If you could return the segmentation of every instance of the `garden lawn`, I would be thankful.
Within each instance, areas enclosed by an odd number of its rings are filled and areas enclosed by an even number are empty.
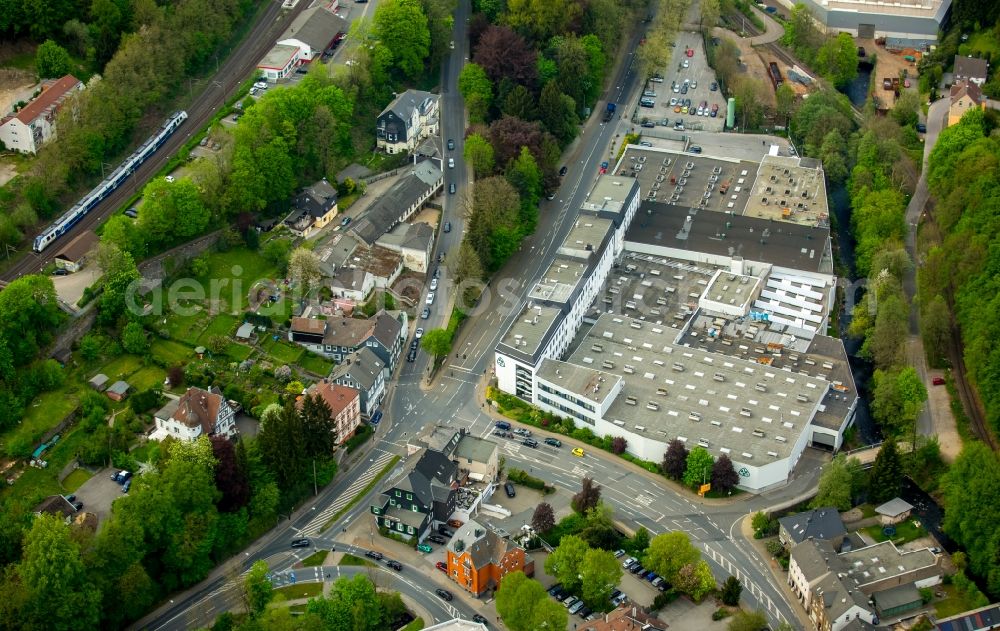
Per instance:
[[[911,518],[910,520],[895,525],[896,533],[891,539],[894,543],[898,546],[928,535],[926,531],[922,526],[917,526]],[[883,532],[881,524],[863,529],[877,542],[882,542],[890,539]]]
[[[298,363],[305,351],[302,347],[288,343],[280,339],[276,341],[269,337],[267,340],[261,343],[261,348],[277,362],[283,364],[294,364]]]
[[[207,345],[209,339],[215,336],[219,336],[228,337],[234,333],[236,326],[239,321],[235,316],[224,314],[219,314],[214,318],[204,330],[198,339],[199,345]]]
[[[42,469],[26,466],[24,472],[11,487],[4,484],[0,492],[15,505],[23,505],[28,510],[50,495],[66,493],[66,490],[58,482],[59,473],[76,455],[87,435],[82,429],[76,428],[66,435],[51,449],[45,452],[45,458],[49,467]]]
[[[238,361],[246,360],[253,352],[252,348],[242,344],[234,342],[230,342],[226,347],[225,354],[232,359]]]
[[[257,280],[274,280],[278,273],[277,268],[258,253],[245,248],[235,248],[226,252],[211,253],[207,256],[208,270],[206,274],[196,279],[204,288],[206,297],[209,297],[212,279],[222,287],[219,293],[219,309],[233,313],[241,312],[247,305],[247,294]],[[227,280],[228,284],[220,285]]]
[[[81,487],[81,486],[93,476],[87,470],[80,468],[73,470],[64,480],[62,484],[65,490],[69,493],[73,493]]]
[[[106,375],[109,379],[107,385],[110,386],[116,381],[122,379],[127,380],[128,376],[136,372],[143,366],[143,362],[142,358],[136,355],[123,354],[113,359],[97,371]],[[91,378],[94,375],[88,375],[87,379]]]
[[[128,382],[138,393],[156,387],[163,388],[163,383],[166,377],[166,371],[157,366],[147,366],[132,374],[127,380]]]
[[[298,364],[301,368],[318,375],[325,376],[329,374],[333,366],[333,362],[313,353],[307,352],[304,356],[299,359]]]
[[[971,35],[967,46],[972,53],[978,53],[982,55],[988,54],[994,57],[1000,53],[1000,42],[998,42],[995,33],[991,30],[977,32]],[[964,44],[961,48],[965,48]]]
[[[206,315],[199,307],[198,313],[187,315],[183,315],[172,312],[166,317],[166,323],[163,323],[163,318],[156,320],[150,327],[156,330],[161,327],[166,329],[169,332],[171,339],[187,341],[192,341],[197,339],[205,325]]]
[[[975,604],[967,601],[963,594],[953,585],[937,585],[932,589],[948,594],[945,598],[940,600],[936,600],[933,604],[937,618],[942,619],[967,611],[975,607]]]
[[[78,403],[77,396],[64,390],[58,390],[41,394],[30,404],[20,424],[0,435],[0,448],[10,455],[29,456],[46,433],[56,426],[75,409]],[[48,453],[44,459],[49,460]]]
[[[316,597],[322,593],[323,583],[303,583],[282,587],[274,590],[274,594],[279,595],[286,600],[291,600],[295,599]]]
[[[176,365],[190,360],[195,357],[193,349],[180,343],[169,340],[155,340],[151,346],[151,353],[169,365]]]

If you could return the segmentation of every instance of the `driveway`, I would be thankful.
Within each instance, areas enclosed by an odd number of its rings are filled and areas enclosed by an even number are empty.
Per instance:
[[[112,503],[123,495],[122,486],[110,479],[111,472],[119,470],[112,468],[102,468],[75,492],[76,498],[84,504],[83,511],[95,514],[101,523],[110,515]]]
[[[74,309],[77,309],[77,304],[83,295],[84,291],[87,287],[92,285],[97,281],[101,274],[100,270],[95,265],[91,265],[80,271],[64,276],[52,276],[53,285],[60,300]]]

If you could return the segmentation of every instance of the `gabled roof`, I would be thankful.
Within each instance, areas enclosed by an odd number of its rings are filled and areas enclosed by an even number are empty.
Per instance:
[[[108,376],[102,373],[99,373],[90,379],[88,383],[95,387],[100,387],[105,385],[109,380]]]
[[[779,523],[789,534],[795,543],[799,543],[809,538],[832,540],[838,537],[842,537],[848,533],[835,507],[824,507],[780,518]]]
[[[874,593],[872,596],[878,609],[884,612],[901,606],[921,601],[921,596],[914,583],[907,583],[892,588]]]
[[[130,387],[128,383],[122,380],[117,381],[105,391],[112,394],[124,395],[127,393]]]
[[[375,323],[374,329],[371,335],[381,344],[386,348],[391,349],[394,345],[399,337],[402,330],[402,323],[395,317],[382,310],[374,317]]]
[[[28,125],[41,116],[56,110],[70,93],[83,85],[79,80],[71,75],[67,75],[43,87],[41,94],[20,110],[13,116],[21,122]]]
[[[326,320],[303,317],[292,317],[290,328],[292,332],[320,335],[324,333],[327,324]]]
[[[353,348],[360,346],[372,335],[375,328],[375,322],[371,319],[361,319],[336,316],[327,319],[323,341],[325,345]]]
[[[432,228],[428,224],[421,222],[415,223],[403,223],[398,225],[389,232],[378,238],[377,244],[384,247],[412,249],[422,251],[428,251],[433,240],[434,233]]]
[[[384,367],[381,361],[368,347],[362,347],[342,363],[335,367],[331,375],[331,380],[338,380],[345,376],[349,376],[353,381],[359,383],[365,391],[370,390],[375,385],[379,374]]]
[[[191,428],[200,427],[205,434],[214,433],[220,410],[226,403],[222,395],[213,389],[205,390],[195,387],[191,387],[176,402],[176,406],[169,404],[160,410],[156,416],[165,420],[174,420]]]
[[[979,79],[983,81],[987,80],[988,70],[988,62],[984,59],[956,55],[954,62],[954,77],[961,79]]]
[[[831,573],[823,578],[813,589],[814,598],[821,598],[824,608],[828,610],[826,616],[828,620],[834,620],[842,616],[855,606],[859,607],[867,611],[871,610],[867,601],[867,597],[860,589],[849,589],[836,574]]]
[[[791,558],[799,568],[806,581],[810,583],[843,566],[829,541],[812,539],[808,539],[790,548]]]
[[[429,111],[431,104],[439,99],[438,95],[433,94],[429,92],[411,89],[406,91],[399,95],[380,113],[380,117],[389,112],[391,112],[401,119],[405,120],[409,119],[414,109],[419,109],[422,111]]]
[[[517,546],[501,536],[492,529],[484,526],[473,520],[469,520],[459,528],[449,542],[448,547],[454,554],[459,555],[468,553],[473,567],[478,571],[490,565],[499,565],[508,552]]]
[[[967,95],[977,104],[981,103],[983,100],[982,92],[979,86],[967,80],[963,80],[955,83],[950,90],[950,97],[952,103]]]
[[[329,183],[325,178],[304,189],[296,196],[294,204],[296,208],[306,212],[316,218],[321,218],[331,210],[337,203],[337,191]]]
[[[317,6],[303,11],[282,35],[279,40],[294,39],[309,45],[312,50],[322,52],[330,45],[336,34],[344,24],[342,20],[322,6]]]
[[[435,160],[424,160],[416,165],[411,172],[401,178],[384,194],[374,202],[362,218],[355,223],[352,232],[368,245],[372,245],[383,235],[397,224],[404,213],[432,188],[441,184],[442,171],[434,164]]]
[[[87,230],[82,232],[74,238],[61,250],[56,255],[56,257],[70,262],[77,262],[86,256],[89,252],[95,248],[99,241],[98,236],[91,230]]]
[[[331,410],[331,418],[335,418],[354,401],[359,398],[359,391],[353,388],[333,383],[324,380],[311,386],[306,393],[311,396],[315,395],[319,395]]]
[[[398,488],[413,492],[425,507],[433,508],[435,501],[443,503],[447,501],[448,497],[457,487],[457,466],[442,453],[434,450],[425,450],[417,462],[404,480],[400,482]]]
[[[875,508],[876,513],[890,517],[895,517],[913,509],[913,506],[904,500],[898,497],[896,497]]]

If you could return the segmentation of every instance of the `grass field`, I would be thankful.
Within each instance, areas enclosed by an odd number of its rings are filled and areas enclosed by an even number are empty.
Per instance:
[[[65,389],[42,394],[34,400],[27,410],[19,425],[0,435],[0,448],[13,455],[17,453],[29,455],[43,436],[60,422],[71,412],[75,409],[78,403],[77,395],[68,393]]]
[[[100,372],[106,375],[109,379],[108,386],[120,379],[125,379],[130,375],[139,370],[142,366],[142,358],[135,355],[120,355],[109,362],[94,373]]]
[[[146,366],[131,375],[127,380],[132,387],[139,392],[156,387],[162,388],[167,372],[157,366]]]
[[[328,375],[334,365],[332,361],[327,360],[320,356],[307,352],[300,359],[298,363],[304,369],[316,374],[324,376]]]
[[[248,358],[253,352],[252,348],[242,344],[234,342],[230,342],[226,347],[225,354],[232,359],[236,361],[242,361]]]
[[[896,533],[891,539],[894,542],[897,546],[928,535],[926,531],[922,526],[917,526],[912,519],[905,522],[895,525]],[[863,529],[877,542],[882,542],[890,539],[886,536],[883,532],[882,526],[877,525]]]
[[[73,493],[92,477],[90,473],[84,469],[75,469],[64,479],[62,484],[67,493]]]
[[[204,324],[206,316],[203,312],[199,311],[198,313],[189,315],[183,315],[172,312],[166,319],[165,327],[170,334],[170,338],[192,342],[199,336]],[[155,327],[162,323],[162,319]]]
[[[940,619],[946,618],[969,610],[975,607],[974,603],[968,602],[961,592],[953,585],[936,585],[933,590],[948,594],[945,598],[933,603],[936,615]]]
[[[980,31],[971,35],[968,43],[960,47],[964,50],[967,46],[969,53],[975,54],[982,56],[988,53],[994,57],[1000,53],[1000,43],[992,31]]]
[[[164,340],[160,339],[153,342],[151,346],[151,352],[170,365],[186,362],[194,358],[194,354],[192,349],[180,343],[169,340]]]
[[[226,314],[220,314],[214,317],[198,338],[198,343],[202,345],[206,344],[209,339],[215,336],[223,336],[227,337],[234,333],[239,320],[234,316]]]
[[[279,339],[276,341],[272,338],[268,338],[260,343],[261,348],[277,362],[287,364],[297,363],[306,351],[302,348]]]
[[[291,585],[279,588],[274,590],[274,594],[279,595],[286,600],[290,600],[302,598],[310,598],[318,596],[322,593],[323,583],[302,583],[304,584]]]
[[[321,566],[325,560],[328,554],[328,550],[319,550],[302,560],[302,565],[308,567]]]
[[[338,565],[349,566],[367,566],[372,567],[376,565],[367,560],[350,554],[344,554]]]
[[[213,279],[221,288],[219,295],[219,308],[230,313],[242,311],[247,305],[247,293],[256,280],[273,279],[277,276],[277,269],[257,252],[242,248],[236,248],[226,252],[213,253],[207,257],[208,272],[195,280],[201,283],[208,296]],[[220,285],[225,280],[229,281],[227,285]]]

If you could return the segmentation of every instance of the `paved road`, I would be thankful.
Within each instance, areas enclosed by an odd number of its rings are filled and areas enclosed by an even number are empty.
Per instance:
[[[216,73],[208,79],[208,86],[186,110],[189,117],[174,134],[115,191],[103,200],[70,230],[39,254],[30,251],[18,262],[3,272],[2,279],[8,282],[21,276],[39,271],[52,260],[59,249],[82,231],[93,228],[121,206],[167,163],[192,134],[204,127],[217,110],[253,72],[257,63],[273,45],[277,37],[300,12],[309,6],[309,0],[301,0],[295,8],[282,11],[281,3],[271,0],[252,26],[249,32],[224,60]]]
[[[908,228],[904,247],[913,264],[905,275],[903,283],[904,289],[911,303],[909,322],[910,333],[907,345],[909,359],[916,369],[922,381],[929,389],[931,386],[919,325],[919,307],[916,300],[916,271],[919,264],[916,249],[916,236],[919,223],[929,196],[927,181],[928,160],[938,135],[946,122],[949,99],[944,97],[932,103],[929,109],[926,122],[927,130],[924,141],[923,163],[918,182],[906,210],[905,218]],[[930,406],[925,404],[917,420],[917,431],[924,436],[936,434]]]

